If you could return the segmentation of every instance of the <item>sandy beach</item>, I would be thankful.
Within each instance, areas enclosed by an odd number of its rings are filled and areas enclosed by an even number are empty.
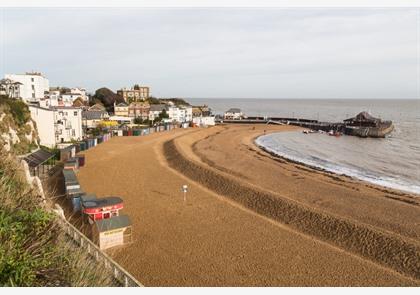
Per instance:
[[[272,156],[255,145],[254,138],[262,134],[294,129],[290,126],[225,125],[205,129],[191,128],[139,137],[116,137],[86,152],[86,166],[79,170],[78,178],[84,191],[102,196],[118,195],[125,201],[124,213],[129,215],[133,223],[134,243],[109,253],[146,286],[420,286],[420,206],[415,196],[316,170]],[[188,184],[189,190],[185,204],[181,190],[182,184]]]

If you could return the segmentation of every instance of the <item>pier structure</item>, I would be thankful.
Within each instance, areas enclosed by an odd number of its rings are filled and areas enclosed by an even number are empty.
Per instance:
[[[331,130],[337,131],[344,132],[345,127],[344,123],[321,122],[317,120],[308,119],[300,118],[294,118],[272,117],[257,117],[248,117],[244,119],[238,120],[216,120],[216,123],[221,123],[252,124],[270,124],[291,125],[298,126],[314,130],[321,130],[327,132]]]

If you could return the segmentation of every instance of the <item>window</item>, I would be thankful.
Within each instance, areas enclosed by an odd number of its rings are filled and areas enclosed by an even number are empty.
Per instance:
[[[75,131],[76,130],[72,129],[72,136],[75,137]]]
[[[32,86],[32,90],[35,90],[35,86],[33,84]]]
[[[77,116],[77,113],[79,112],[75,111],[74,112],[74,116]]]
[[[35,93],[32,93],[32,98],[35,98]]]
[[[31,78],[31,82],[34,82],[34,78]]]

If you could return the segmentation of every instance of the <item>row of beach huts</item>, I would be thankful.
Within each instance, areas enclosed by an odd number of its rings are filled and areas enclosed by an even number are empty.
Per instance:
[[[61,149],[60,152],[60,159],[64,164],[63,172],[66,200],[68,204],[72,209],[73,213],[80,214],[84,223],[92,225],[92,240],[98,245],[100,249],[105,249],[126,244],[132,242],[132,225],[129,217],[120,213],[124,206],[122,198],[115,196],[97,198],[95,194],[87,193],[83,191],[77,178],[77,171],[82,167],[86,165],[86,160],[85,155],[80,153],[109,140],[114,136],[144,136],[156,132],[169,131],[177,127],[170,124],[162,126],[140,129],[111,130],[101,135],[89,138]]]

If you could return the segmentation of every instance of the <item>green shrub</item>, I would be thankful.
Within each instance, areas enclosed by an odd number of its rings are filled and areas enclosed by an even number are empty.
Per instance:
[[[30,119],[30,112],[28,107],[23,101],[9,98],[5,96],[1,96],[0,99],[0,104],[2,105],[10,112],[18,126],[22,126],[27,123]]]
[[[46,210],[44,204],[40,203],[39,195],[26,182],[21,169],[14,158],[0,149],[0,286],[117,286],[109,272],[104,267],[98,267],[97,263],[82,250],[76,246],[72,240],[66,236],[59,226],[56,215]]]

